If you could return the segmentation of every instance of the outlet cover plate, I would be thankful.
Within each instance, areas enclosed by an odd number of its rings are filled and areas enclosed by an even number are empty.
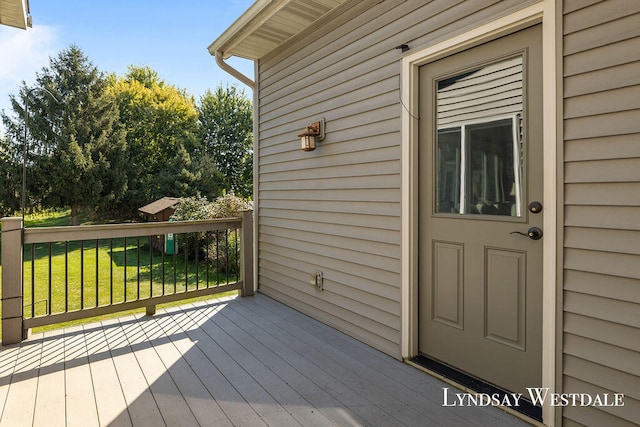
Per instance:
[[[315,270],[312,276],[312,283],[316,288],[317,290],[322,291],[323,289],[323,275],[322,271]]]

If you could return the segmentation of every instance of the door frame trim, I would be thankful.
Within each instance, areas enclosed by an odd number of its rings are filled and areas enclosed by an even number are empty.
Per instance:
[[[416,114],[419,99],[418,86],[419,67],[449,55],[515,32],[538,23],[542,24],[543,88],[543,200],[544,210],[543,227],[545,234],[543,241],[542,353],[542,387],[548,388],[551,393],[556,392],[556,338],[557,248],[558,237],[557,220],[558,215],[557,164],[557,62],[556,47],[557,33],[555,0],[542,0],[537,3],[441,42],[407,54],[402,60],[401,77],[402,122],[401,135],[402,142],[401,151],[402,175],[401,180],[402,219],[401,294],[401,353],[403,358],[409,359],[418,353],[418,195],[418,158],[417,154],[418,136],[418,124]],[[556,413],[554,407],[544,406],[543,419],[545,425],[555,426]]]

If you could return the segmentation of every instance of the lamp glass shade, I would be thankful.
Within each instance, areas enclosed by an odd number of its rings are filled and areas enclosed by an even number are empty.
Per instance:
[[[316,147],[316,137],[313,135],[301,135],[300,137],[301,145],[301,149],[305,151],[311,151],[315,149]]]

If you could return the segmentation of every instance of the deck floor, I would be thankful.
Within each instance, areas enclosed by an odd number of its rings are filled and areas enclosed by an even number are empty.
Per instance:
[[[132,316],[34,335],[20,345],[3,348],[0,354],[0,426],[213,426],[440,426],[518,426],[527,424],[495,407],[443,407],[443,388],[450,386],[408,365],[404,364],[263,295],[247,298],[230,298],[187,305],[158,312],[154,317]]]

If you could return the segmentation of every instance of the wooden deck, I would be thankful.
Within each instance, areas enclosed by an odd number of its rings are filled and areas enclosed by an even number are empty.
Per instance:
[[[497,408],[443,407],[443,387],[450,387],[434,378],[375,350],[262,295],[252,297],[223,299],[160,311],[153,317],[133,316],[35,335],[21,345],[4,348],[0,354],[0,390],[1,426],[198,426],[404,426],[515,426],[527,424]]]

